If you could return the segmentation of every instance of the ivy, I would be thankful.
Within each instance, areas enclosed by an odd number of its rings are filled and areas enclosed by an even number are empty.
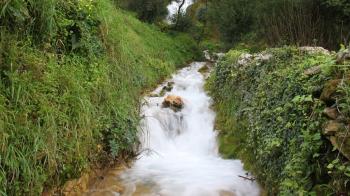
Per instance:
[[[246,169],[253,171],[261,184],[265,187],[267,193],[271,195],[277,194],[284,195],[310,195],[339,194],[349,191],[348,168],[349,161],[341,157],[339,162],[334,162],[339,152],[332,150],[332,146],[326,137],[322,135],[323,124],[327,119],[321,114],[326,105],[319,98],[320,90],[326,82],[339,74],[339,69],[336,67],[332,56],[323,54],[309,54],[292,47],[269,49],[260,54],[272,56],[267,60],[260,60],[257,55],[248,56],[244,51],[232,50],[219,62],[210,79],[208,85],[215,102],[215,107],[218,113],[217,120],[217,126],[220,131],[220,149],[229,158],[239,158],[244,161]],[[306,75],[304,71],[315,67],[320,67],[321,71],[311,75]],[[347,104],[347,98],[341,102]]]

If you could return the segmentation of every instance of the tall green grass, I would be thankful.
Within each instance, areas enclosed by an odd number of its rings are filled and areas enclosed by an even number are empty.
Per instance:
[[[196,46],[185,34],[172,37],[160,32],[157,27],[142,23],[129,14],[115,7],[109,0],[93,1],[70,1],[49,0],[33,15],[24,10],[29,7],[23,1],[5,1],[11,8],[2,6],[0,36],[0,195],[38,195],[46,188],[62,185],[66,180],[77,177],[92,164],[105,163],[118,158],[125,158],[132,156],[134,148],[137,143],[136,133],[139,120],[139,106],[141,94],[156,84],[186,62],[194,57]],[[31,25],[26,26],[24,22],[35,18],[35,26],[42,27],[34,31]],[[75,12],[84,15],[76,17]],[[12,14],[16,11],[24,15]],[[44,18],[44,22],[36,22]],[[10,26],[11,20],[15,26]],[[44,37],[36,33],[43,33]],[[87,10],[82,13],[80,9]],[[50,31],[43,30],[48,27]],[[23,29],[18,28],[23,24]],[[50,5],[48,9],[45,5]]]

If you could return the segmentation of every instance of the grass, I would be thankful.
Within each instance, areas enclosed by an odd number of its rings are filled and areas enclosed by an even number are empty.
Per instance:
[[[44,189],[61,185],[68,180],[79,176],[81,172],[93,164],[104,163],[120,158],[126,158],[132,156],[137,141],[136,134],[139,117],[139,106],[141,94],[154,86],[180,66],[195,57],[196,47],[190,38],[184,35],[172,37],[160,32],[157,27],[141,23],[130,14],[115,7],[111,1],[103,0],[90,4],[85,0],[90,15],[81,21],[64,15],[68,9],[79,9],[70,4],[71,1],[52,1],[53,5],[57,5],[55,9],[48,9],[51,13],[42,13],[42,17],[54,15],[58,21],[48,20],[42,24],[47,24],[53,31],[38,44],[35,33],[8,28],[6,23],[1,23],[0,56],[0,195],[39,195]],[[80,40],[73,43],[69,42],[73,36],[69,30],[73,26],[79,29]]]

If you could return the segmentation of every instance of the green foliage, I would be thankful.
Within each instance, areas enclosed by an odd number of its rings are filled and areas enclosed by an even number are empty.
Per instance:
[[[189,15],[184,12],[180,12],[179,14],[174,14],[170,19],[173,25],[172,24],[172,29],[176,31],[183,32],[188,32],[191,27],[194,27],[194,24],[192,20]]]
[[[259,42],[262,40],[266,43],[272,46],[281,46],[286,44],[299,45],[318,45],[332,49],[338,49],[340,43],[348,44],[350,37],[349,31],[350,27],[349,17],[350,9],[350,5],[348,1],[344,0],[267,0],[263,1],[255,0],[211,0],[208,7],[209,22],[217,26],[220,32],[222,40],[226,43],[228,49],[243,41],[247,33],[253,33],[259,35],[253,40]]]
[[[196,51],[195,43],[187,35],[168,36],[160,32],[156,27],[142,23],[126,12],[115,8],[110,0],[93,1],[87,0],[77,1],[44,1],[48,3],[42,5],[43,1],[27,1],[14,0],[5,2],[6,6],[1,7],[0,52],[0,183],[0,195],[40,195],[43,189],[62,185],[66,180],[77,177],[92,164],[97,163],[106,164],[114,159],[132,156],[135,148],[137,127],[139,120],[139,105],[141,94],[166,77],[180,65],[193,58]],[[46,6],[53,6],[49,10]]]
[[[186,13],[180,13],[179,21],[180,22],[176,23],[177,18],[176,14],[173,18],[173,25],[171,25],[171,28],[178,31],[182,31],[187,33],[193,37],[197,42],[202,51],[204,50],[208,50],[211,52],[218,52],[223,48],[221,43],[217,36],[217,33],[213,30],[213,26],[208,22],[208,0],[197,0],[191,5],[186,9]]]
[[[323,3],[329,7],[329,8],[333,9],[337,12],[338,12],[337,16],[348,17],[350,16],[350,2],[346,0],[323,0]]]
[[[22,39],[33,38],[34,43],[45,49],[60,53],[65,53],[73,51],[78,52],[86,56],[90,53],[95,53],[101,51],[101,44],[99,43],[98,30],[99,21],[97,19],[95,5],[94,1],[85,1],[71,0],[67,1],[59,0],[31,0],[27,1],[21,0],[6,0],[0,4],[1,6],[1,19],[0,26],[12,32],[16,31],[16,32]],[[90,46],[94,44],[94,48]]]
[[[253,171],[261,184],[265,187],[268,194],[273,195],[316,195],[339,194],[349,191],[348,169],[349,161],[338,152],[333,150],[331,143],[321,134],[323,124],[327,119],[321,114],[326,104],[319,100],[319,92],[325,82],[335,76],[348,74],[345,70],[335,66],[332,56],[321,54],[307,54],[295,48],[282,48],[278,49],[270,49],[261,53],[273,55],[269,60],[259,60],[255,58],[243,65],[237,62],[245,51],[231,50],[216,67],[208,83],[208,87],[214,99],[217,112],[217,126],[220,131],[220,150],[229,158],[241,158],[244,162],[246,168]],[[305,70],[315,66],[321,66],[322,73],[309,76],[304,74]],[[333,163],[338,157],[337,166]],[[346,101],[350,96],[345,96]]]
[[[120,0],[118,3],[120,6],[136,13],[138,18],[143,21],[151,23],[164,20],[165,18],[168,14],[167,6],[171,3],[171,0]]]
[[[208,40],[202,40],[199,45],[199,47],[203,50],[201,51],[208,50],[209,50],[210,53],[216,52],[221,50],[220,49],[223,47],[218,43],[216,43],[212,41]]]
[[[220,31],[223,40],[227,45],[232,46],[232,44],[238,42],[242,36],[252,30],[253,20],[253,13],[252,6],[254,3],[254,1],[248,0],[233,0],[235,1],[229,0],[215,0],[210,1],[209,8],[209,18],[211,22],[217,25]]]

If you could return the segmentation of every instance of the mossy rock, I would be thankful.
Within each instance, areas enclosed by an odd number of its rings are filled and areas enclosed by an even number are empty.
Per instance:
[[[330,119],[334,120],[337,119],[340,114],[339,113],[338,109],[336,108],[327,107],[327,109],[326,107],[323,111],[323,114]]]
[[[341,80],[339,79],[333,79],[335,80],[331,80],[326,83],[320,97],[321,100],[327,103],[331,103],[335,101],[335,95],[337,91],[338,86],[341,82]]]
[[[198,72],[202,73],[203,74],[208,72],[209,71],[209,67],[206,65],[205,65],[199,69]]]
[[[232,50],[216,65],[209,80],[209,89],[214,101],[214,105],[217,112],[217,122],[220,126],[218,130],[223,130],[219,136],[220,150],[231,158],[235,156],[243,161],[247,169],[251,170],[263,185],[268,195],[284,195],[313,194],[316,186],[332,185],[334,181],[342,185],[349,180],[345,173],[330,174],[326,168],[339,152],[330,150],[335,146],[345,157],[349,157],[350,142],[344,135],[349,122],[348,117],[350,111],[348,94],[350,86],[347,82],[347,67],[341,68],[334,66],[334,57],[329,54],[300,52],[297,48],[285,48],[269,49],[263,53],[272,55],[270,60],[260,64],[255,60],[242,62],[244,51]],[[329,192],[347,192],[349,188],[346,184],[344,187],[337,187]],[[339,165],[345,166],[348,162],[339,162]],[[321,136],[322,129],[325,136]],[[332,67],[332,70],[325,69]],[[332,140],[332,145],[328,140]]]
[[[341,135],[329,137],[331,138],[329,139],[334,147],[336,147],[343,156],[345,156],[349,161],[350,159],[350,136],[345,134],[343,134]]]
[[[329,121],[325,124],[323,133],[324,135],[333,136],[340,132],[344,131],[345,129],[345,125],[334,120],[330,120],[332,121]]]

